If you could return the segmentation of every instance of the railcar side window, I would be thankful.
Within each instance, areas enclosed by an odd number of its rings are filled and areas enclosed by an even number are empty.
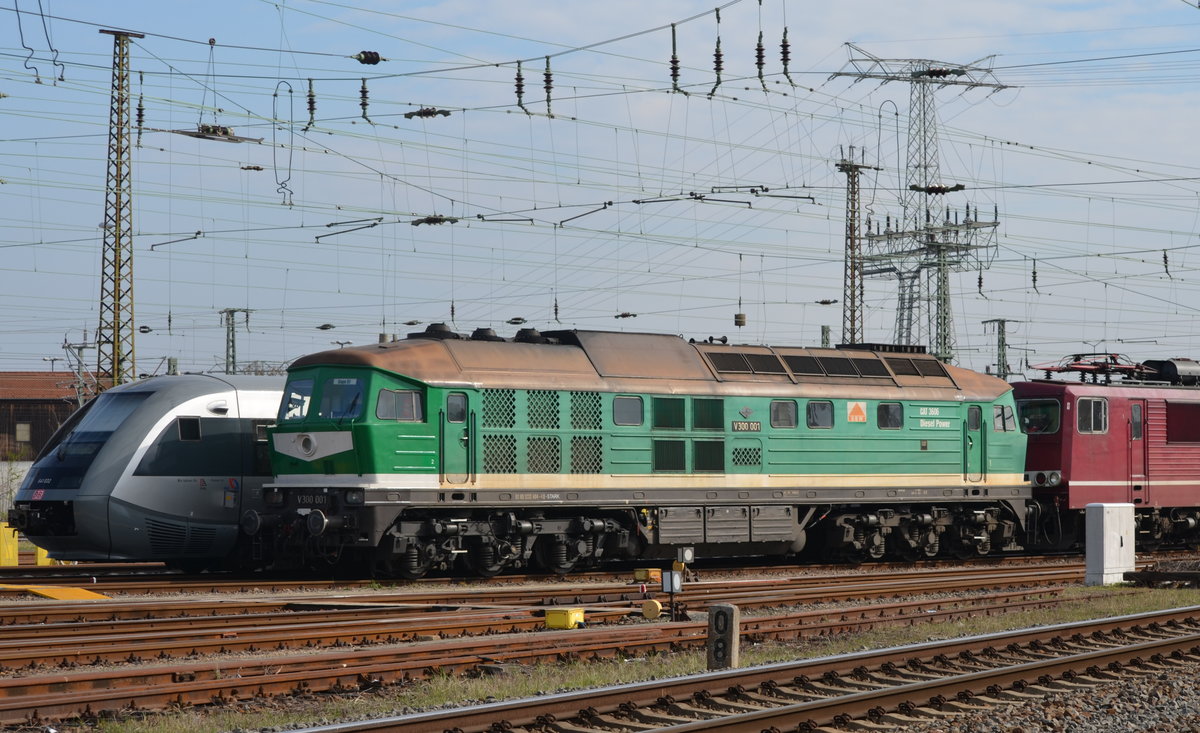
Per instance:
[[[1139,440],[1143,439],[1144,426],[1143,413],[1143,408],[1141,404],[1131,404],[1131,439],[1135,440]]]
[[[1016,430],[1016,423],[1012,408],[1006,405],[993,405],[993,432],[1007,432]]]
[[[771,402],[770,407],[770,423],[773,428],[793,428],[797,427],[797,406],[794,400],[776,400]]]
[[[1017,410],[1019,418],[1021,431],[1026,434],[1053,434],[1059,432],[1061,411],[1059,402],[1054,399],[1030,399],[1017,401]]]
[[[180,416],[177,420],[179,441],[201,441],[201,423],[199,417],[188,417]]]
[[[450,423],[462,423],[466,421],[467,407],[467,398],[465,393],[455,392],[447,395],[446,404],[446,420]]]
[[[321,403],[318,417],[322,418],[342,420],[358,418],[362,411],[362,380],[351,377],[334,377],[326,380],[323,385]]]
[[[382,420],[393,420],[407,422],[423,422],[424,418],[421,400],[418,392],[414,390],[394,390],[382,389],[378,392],[376,411],[376,417]]]
[[[1107,432],[1108,422],[1107,400],[1103,398],[1079,398],[1077,402],[1077,428],[1079,433],[1085,433],[1098,434]]]
[[[613,418],[614,424],[624,426],[641,426],[644,420],[642,398],[635,396],[618,396],[613,398]]]
[[[313,392],[314,379],[297,379],[289,382],[285,390],[285,397],[282,403],[279,418],[279,422],[301,420],[306,417]]]
[[[879,403],[877,410],[877,424],[880,429],[901,429],[903,426],[903,405],[900,403]]]
[[[811,401],[807,403],[806,412],[807,426],[810,428],[833,428],[833,409],[832,402],[828,401]]]

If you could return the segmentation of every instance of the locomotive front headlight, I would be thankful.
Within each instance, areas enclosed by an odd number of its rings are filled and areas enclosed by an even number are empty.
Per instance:
[[[359,488],[346,490],[344,496],[345,503],[348,505],[361,505],[364,503],[365,495],[364,489]]]
[[[1052,486],[1057,486],[1061,483],[1062,479],[1061,473],[1057,471],[1053,471],[1049,473],[1047,480],[1047,485]]]
[[[1047,481],[1047,476],[1045,472],[1037,472],[1033,478],[1033,482],[1035,486],[1042,486],[1046,485]]]

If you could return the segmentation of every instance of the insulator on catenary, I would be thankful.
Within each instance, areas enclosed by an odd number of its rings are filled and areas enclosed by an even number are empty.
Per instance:
[[[1032,274],[1032,287],[1035,292],[1039,292],[1037,282],[1038,278],[1037,273],[1037,259],[1033,259]]]
[[[369,105],[369,96],[365,78],[363,78],[360,90],[360,106],[362,110],[362,118],[369,123],[374,124],[369,118],[367,112]]]
[[[136,118],[137,136],[136,143],[137,147],[141,148],[145,109],[143,101],[142,87],[143,79],[143,71],[138,71],[139,83],[139,89],[138,102],[136,110]]]
[[[764,77],[765,55],[765,49],[763,43],[763,32],[760,30],[756,47],[756,65],[758,78],[764,90],[767,90]]]
[[[723,54],[721,49],[720,30],[720,11],[718,7],[715,11],[718,32],[713,56],[714,60],[715,83],[708,95],[711,99],[715,94],[722,81],[721,75],[723,68]]]
[[[518,107],[527,114],[531,113],[525,108],[523,99],[524,93],[524,78],[522,70],[522,62],[518,60],[515,81],[515,88]]]
[[[381,56],[378,52],[370,51],[362,51],[352,57],[356,60],[365,65],[375,65],[387,59],[381,57]]]
[[[672,91],[688,95],[689,93],[679,87],[680,69],[680,62],[677,53],[676,30],[675,24],[671,24],[672,48],[672,52],[670,62],[670,72],[672,83]]]
[[[546,101],[547,115],[552,117],[551,103],[553,84],[553,77],[550,62],[550,56],[545,56],[544,87],[546,94]]]
[[[306,131],[315,124],[316,99],[313,84],[313,80],[308,78],[307,104],[308,114],[309,115],[308,122],[304,129]]]
[[[789,70],[790,52],[790,45],[788,41],[788,30],[786,25],[783,30],[781,46],[781,58],[783,75],[791,86],[795,86],[795,82],[791,79]]]

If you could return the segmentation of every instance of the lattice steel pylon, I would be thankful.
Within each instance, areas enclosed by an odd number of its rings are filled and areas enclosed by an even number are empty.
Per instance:
[[[134,328],[132,217],[132,184],[130,151],[129,38],[143,38],[143,34],[122,31],[99,30],[114,37],[114,46],[104,224],[99,327],[96,335],[97,359],[97,375],[103,387],[108,379],[113,387],[136,378]]]
[[[863,343],[863,298],[864,292],[863,273],[859,183],[860,174],[863,169],[878,170],[880,168],[854,161],[856,147],[850,146],[848,156],[835,164],[838,171],[846,174],[846,207],[842,343],[846,345]]]
[[[893,229],[890,219],[885,230],[866,233],[867,252],[863,256],[863,276],[891,276],[898,280],[895,342],[912,345],[928,335],[932,352],[943,361],[953,361],[955,348],[949,274],[954,271],[980,268],[996,251],[992,234],[999,221],[979,221],[977,206],[973,212],[969,204],[961,221],[940,205],[933,205],[933,198],[966,189],[962,184],[948,185],[941,180],[934,89],[949,86],[990,89],[994,92],[1008,87],[996,81],[990,68],[991,56],[962,66],[923,59],[881,59],[849,43],[852,54],[846,71],[835,72],[831,77],[846,76],[859,80],[902,81],[910,84],[910,108],[905,183],[899,192],[903,212]],[[928,303],[925,319],[917,317],[922,301]],[[927,327],[926,335],[916,332],[923,320]],[[986,241],[980,242],[979,232],[987,232]]]

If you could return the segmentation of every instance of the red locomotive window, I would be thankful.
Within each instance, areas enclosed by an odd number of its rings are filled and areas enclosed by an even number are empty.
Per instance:
[[[1054,399],[1030,399],[1017,401],[1017,408],[1021,431],[1026,434],[1052,434],[1059,432],[1061,411],[1059,402]]]
[[[1082,434],[1097,434],[1106,433],[1108,428],[1108,419],[1107,400],[1103,398],[1079,398],[1076,406],[1077,414],[1077,431]]]
[[[1134,403],[1130,407],[1131,411],[1130,415],[1131,434],[1130,436],[1132,440],[1139,440],[1143,439],[1144,428],[1143,405]]]

